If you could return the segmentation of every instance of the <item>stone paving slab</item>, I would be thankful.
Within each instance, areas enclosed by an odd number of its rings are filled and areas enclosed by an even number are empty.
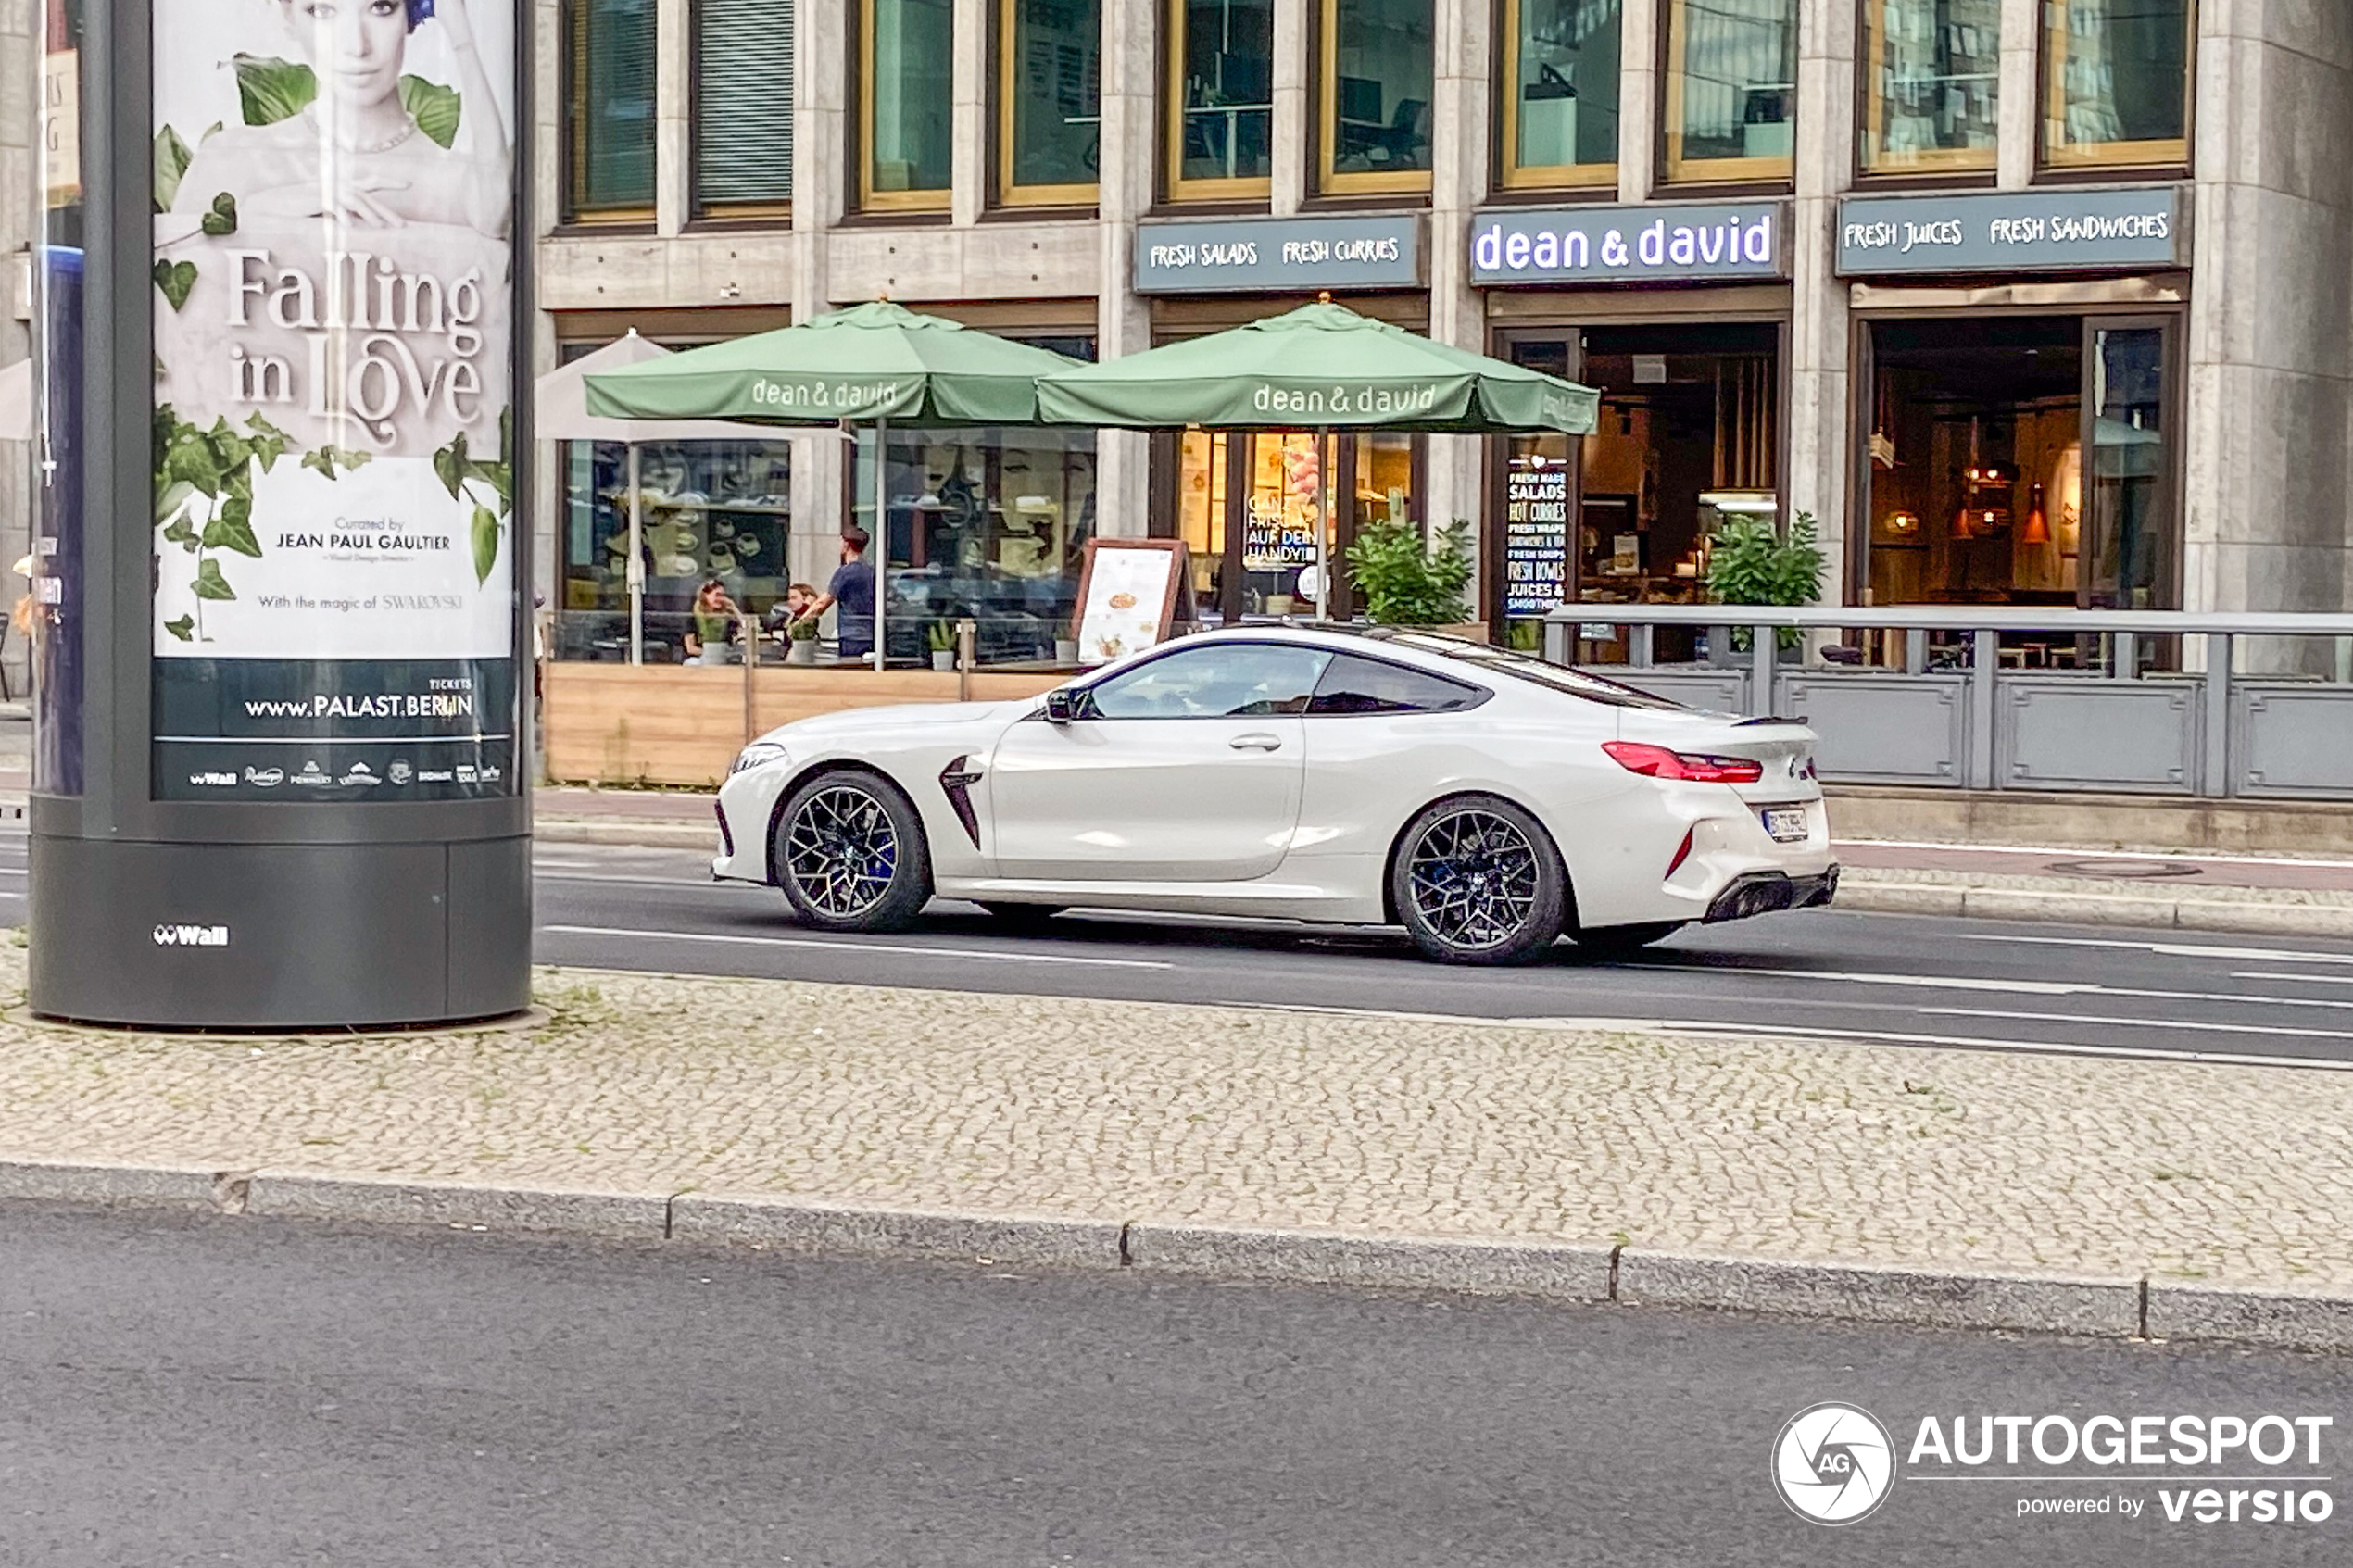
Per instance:
[[[535,1033],[290,1038],[165,1038],[0,1022],[0,1159],[358,1176],[608,1194],[785,1195],[902,1210],[1503,1242],[2006,1274],[2214,1286],[2328,1297],[2353,1294],[2353,1072],[2059,1058],[1408,1020],[1378,1016],[824,986],[798,983],[547,971],[538,978],[552,1021]],[[0,946],[0,994],[22,992],[23,951]]]

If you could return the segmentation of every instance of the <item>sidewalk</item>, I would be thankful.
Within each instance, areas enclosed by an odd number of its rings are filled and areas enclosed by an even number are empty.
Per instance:
[[[2353,859],[2217,856],[2181,852],[2122,853],[2052,847],[2022,847],[1856,840],[1840,840],[1836,847],[1844,872],[1838,898],[1840,908],[1889,912],[2353,937]],[[631,844],[706,850],[716,841],[709,794],[555,788],[536,792],[537,834],[545,841]]]
[[[657,1240],[696,1215],[716,1234],[790,1244],[815,1201],[885,1212],[850,1227],[864,1247],[925,1247],[908,1214],[951,1216],[971,1252],[1252,1274],[1441,1285],[1966,1323],[2353,1345],[2352,1072],[2035,1057],[1284,1011],[543,971],[550,1022],[536,1031],[338,1038],[162,1038],[0,1021],[0,1193],[60,1195],[33,1161],[192,1168],[195,1195],[219,1187],[267,1211],[593,1229],[614,1211]],[[0,993],[21,993],[23,951],[0,946]],[[319,1176],[455,1183],[421,1193]]]

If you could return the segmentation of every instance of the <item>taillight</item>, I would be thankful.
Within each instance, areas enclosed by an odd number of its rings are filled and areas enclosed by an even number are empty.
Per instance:
[[[1736,757],[1680,753],[1659,746],[1624,741],[1604,742],[1603,747],[1619,765],[1634,772],[1660,779],[1715,784],[1744,784],[1761,782],[1764,768],[1758,760]]]

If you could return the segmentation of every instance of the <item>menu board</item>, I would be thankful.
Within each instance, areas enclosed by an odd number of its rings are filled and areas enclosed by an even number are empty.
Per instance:
[[[1180,541],[1098,539],[1088,542],[1080,592],[1076,636],[1082,666],[1109,662],[1154,646],[1170,634],[1181,583],[1185,578],[1185,549]]]
[[[1531,454],[1513,458],[1506,482],[1504,568],[1504,613],[1506,618],[1540,617],[1567,601],[1568,595],[1568,545],[1569,472],[1567,460]]]

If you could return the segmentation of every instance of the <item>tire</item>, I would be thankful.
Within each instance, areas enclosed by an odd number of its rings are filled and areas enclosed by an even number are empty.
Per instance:
[[[776,882],[802,922],[818,929],[840,932],[900,931],[913,923],[931,895],[931,874],[926,844],[916,809],[899,789],[875,773],[838,768],[814,776],[795,789],[777,816],[772,847]]]
[[[1578,932],[1575,937],[1578,947],[1592,956],[1604,958],[1628,956],[1680,932],[1686,922],[1662,922],[1593,928]]]
[[[1010,927],[1020,930],[1042,929],[1051,919],[1065,911],[1066,906],[993,901],[979,904],[986,912]]]
[[[1402,835],[1390,869],[1391,896],[1400,919],[1421,953],[1435,961],[1469,965],[1500,965],[1529,962],[1552,947],[1567,923],[1570,897],[1566,866],[1547,832],[1529,812],[1504,799],[1484,795],[1460,797],[1435,803],[1415,817]]]

